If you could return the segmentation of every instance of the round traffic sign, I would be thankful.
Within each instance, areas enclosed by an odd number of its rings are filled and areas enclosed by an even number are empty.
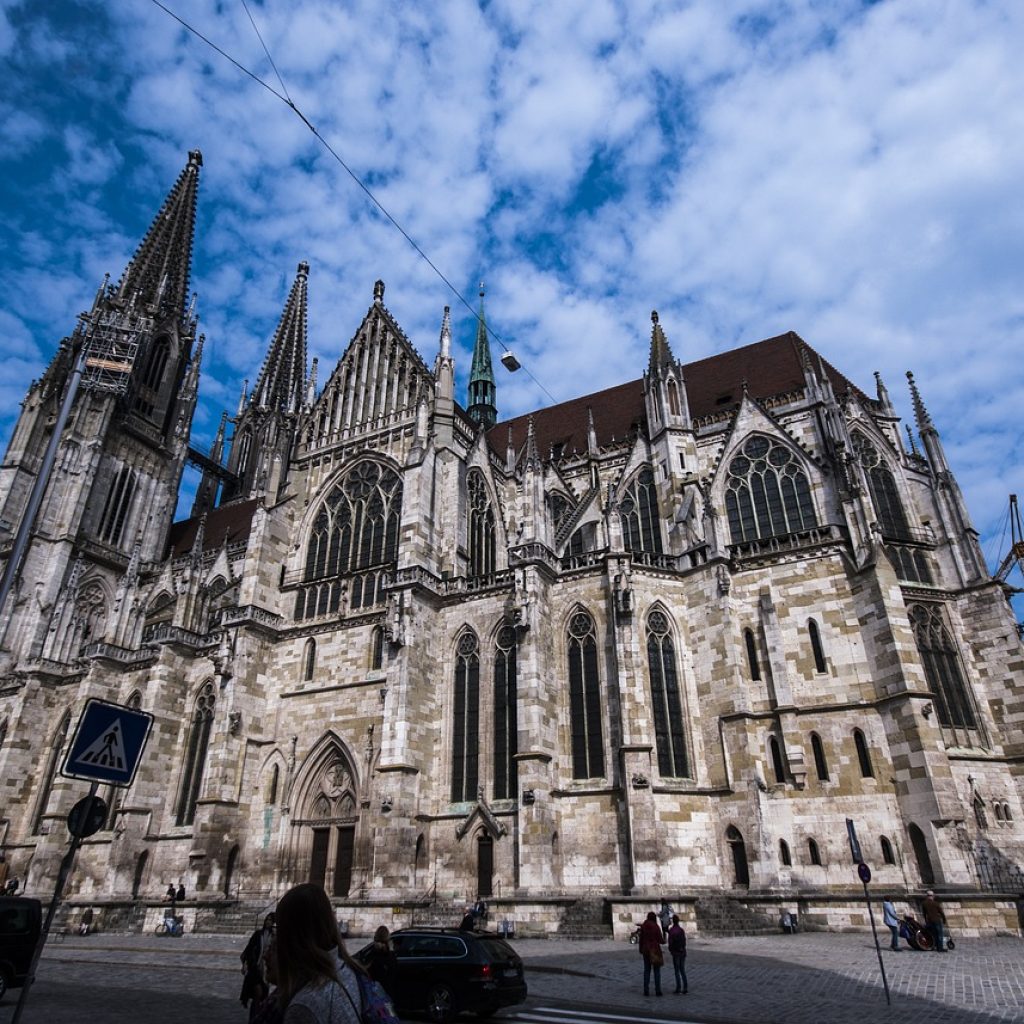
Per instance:
[[[102,828],[108,813],[108,808],[106,802],[98,796],[87,796],[78,801],[68,814],[67,824],[71,835],[80,838],[86,838],[93,835]]]
[[[869,867],[866,863],[862,862],[858,864],[858,874],[861,881],[865,884],[869,883],[871,880],[871,872]]]

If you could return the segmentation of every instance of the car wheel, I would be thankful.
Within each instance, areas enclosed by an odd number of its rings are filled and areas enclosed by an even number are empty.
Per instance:
[[[438,1024],[445,1024],[455,1016],[455,999],[454,994],[449,986],[445,984],[437,984],[432,987],[428,998],[427,1011],[430,1020]]]

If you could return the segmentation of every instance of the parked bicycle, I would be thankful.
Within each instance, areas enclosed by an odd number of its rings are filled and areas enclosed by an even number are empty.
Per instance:
[[[166,916],[155,929],[155,935],[162,936],[181,937],[184,932],[184,918],[177,916]]]

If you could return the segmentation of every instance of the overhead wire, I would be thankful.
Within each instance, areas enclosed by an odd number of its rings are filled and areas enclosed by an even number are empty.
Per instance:
[[[347,173],[380,212],[392,225],[484,329],[508,354],[511,350],[504,340],[473,308],[461,292],[430,258],[410,235],[293,101],[248,8],[243,0],[241,2],[284,92],[278,92],[275,88],[228,53],[159,0],[151,0],[154,4],[182,26],[187,31],[203,42],[245,75],[261,86],[287,106],[306,126],[323,147]],[[559,402],[527,367],[519,363],[526,374],[553,403]]]

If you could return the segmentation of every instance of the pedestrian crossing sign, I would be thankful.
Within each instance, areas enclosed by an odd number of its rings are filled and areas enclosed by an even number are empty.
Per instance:
[[[61,772],[68,777],[122,786],[131,786],[154,718],[150,713],[92,698],[85,705]]]

